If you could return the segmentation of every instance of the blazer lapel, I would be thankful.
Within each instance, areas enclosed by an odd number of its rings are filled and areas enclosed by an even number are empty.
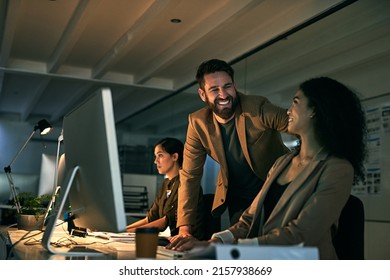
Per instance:
[[[267,221],[265,221],[264,228],[267,227],[270,222],[272,222],[279,212],[283,211],[283,209],[288,203],[291,198],[300,188],[305,187],[305,181],[308,180],[311,174],[315,174],[315,170],[321,167],[328,154],[324,151],[321,150],[313,159],[302,171],[290,184],[280,198]],[[292,159],[297,153],[293,153],[285,158],[284,162],[275,174],[277,176],[283,169]]]
[[[166,203],[172,204],[170,203],[174,202],[172,201],[177,199],[177,197],[175,198],[176,195],[178,190],[178,186],[180,182],[180,181],[178,178],[174,183],[171,188],[171,192],[168,198],[167,199]]]
[[[165,215],[166,207],[173,205],[176,203],[177,197],[178,187],[180,183],[180,179],[178,178],[177,178],[171,187],[171,191],[168,197],[167,196],[167,189],[168,181],[167,183],[164,188],[165,188],[165,191],[164,196],[160,201],[159,213],[161,217]]]
[[[257,202],[256,211],[253,218],[252,223],[248,232],[248,238],[255,237],[259,235],[259,232],[261,235],[262,230],[262,226],[265,222],[263,219],[263,208],[264,200],[269,189],[274,181],[289,162],[291,157],[294,155],[290,155],[285,158],[282,161],[272,172],[268,178],[265,182],[259,194],[259,198]]]

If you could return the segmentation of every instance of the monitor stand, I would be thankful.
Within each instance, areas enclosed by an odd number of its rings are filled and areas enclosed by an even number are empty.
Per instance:
[[[42,242],[42,246],[49,252],[53,254],[65,256],[70,257],[84,257],[88,256],[93,257],[101,257],[105,255],[104,253],[82,246],[77,246],[69,251],[57,250],[51,245],[51,238],[64,207],[67,198],[69,194],[70,189],[74,181],[79,170],[79,166],[77,166],[72,169],[68,173],[64,183],[65,188],[61,188],[59,197],[51,214],[47,218],[47,223],[46,228],[44,232]]]

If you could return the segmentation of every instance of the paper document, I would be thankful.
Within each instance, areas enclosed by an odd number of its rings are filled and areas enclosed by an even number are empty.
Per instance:
[[[135,233],[126,233],[128,232],[120,233],[105,232],[95,231],[91,231],[93,232],[88,232],[88,235],[96,237],[101,238],[108,240],[124,242],[130,242],[135,241]]]
[[[109,232],[97,231],[88,231],[88,235],[109,240],[121,242],[131,242],[135,241],[135,233],[124,232],[118,233]],[[169,227],[167,227],[167,229],[162,232],[159,233],[159,237],[167,237],[167,238],[171,236]]]

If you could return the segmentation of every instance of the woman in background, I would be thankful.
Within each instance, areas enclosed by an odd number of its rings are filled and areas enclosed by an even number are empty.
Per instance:
[[[136,228],[143,227],[157,227],[160,231],[164,231],[169,226],[172,235],[176,235],[178,232],[178,228],[176,227],[177,215],[177,211],[178,189],[180,184],[179,175],[183,160],[183,151],[184,147],[182,142],[175,138],[164,138],[157,143],[154,148],[155,162],[156,166],[159,173],[166,176],[154,201],[145,218],[131,224],[127,226],[127,232],[135,232]],[[203,216],[203,212],[198,214],[199,225],[194,230],[197,238],[202,238],[203,226],[201,219]],[[197,208],[202,212],[202,207]],[[198,197],[202,198],[202,192]],[[201,199],[198,203],[202,203]]]
[[[301,244],[319,248],[320,259],[338,259],[332,240],[337,228],[340,214],[349,197],[353,183],[364,180],[364,169],[363,164],[366,152],[366,132],[365,117],[358,97],[348,88],[335,80],[325,77],[309,79],[302,83],[293,99],[292,104],[287,113],[289,117],[288,132],[297,135],[299,142],[297,149],[277,159],[268,174],[267,180],[249,208],[241,215],[239,222],[224,231],[214,234],[209,241],[199,241],[194,238],[188,237],[181,241],[169,244],[167,248],[174,248],[180,251],[187,250],[195,246],[205,246],[211,242],[245,244],[252,245],[294,245]]]

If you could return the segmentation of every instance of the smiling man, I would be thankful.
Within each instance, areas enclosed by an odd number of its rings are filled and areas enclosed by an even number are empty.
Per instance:
[[[180,180],[181,184],[178,195],[178,225],[180,229],[179,235],[173,237],[171,242],[191,234],[191,228],[196,220],[196,212],[199,189],[207,154],[220,165],[212,211],[213,216],[218,216],[228,209],[231,224],[237,222],[241,214],[251,203],[261,188],[265,180],[269,169],[277,158],[288,151],[282,141],[280,132],[287,132],[287,111],[272,104],[264,97],[247,95],[237,92],[233,68],[223,60],[212,59],[202,63],[199,67],[196,76],[199,86],[198,92],[200,97],[207,105],[203,108],[189,115],[189,121],[185,145],[183,166],[180,172]]]
[[[234,83],[228,73],[224,72],[217,72],[204,75],[204,83],[202,87],[197,90],[202,100],[207,103],[209,108],[211,109],[219,123],[226,123],[231,120],[234,116],[234,112],[238,102]]]

